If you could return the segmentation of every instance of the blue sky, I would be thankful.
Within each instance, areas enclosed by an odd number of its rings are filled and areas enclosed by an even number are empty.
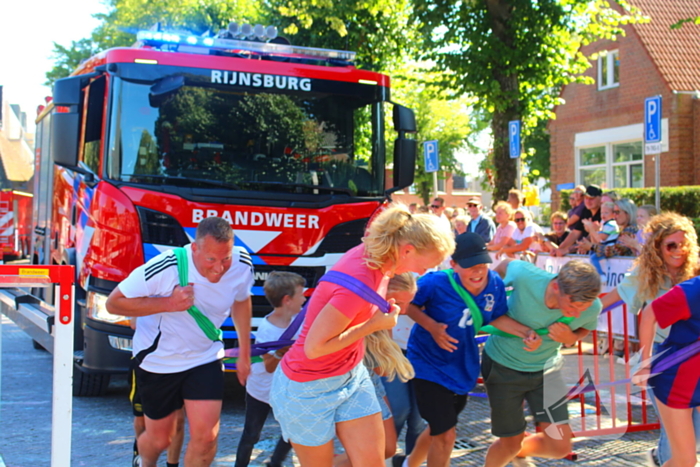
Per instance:
[[[3,62],[0,66],[0,85],[3,85],[3,98],[11,103],[20,105],[32,122],[35,115],[36,107],[44,102],[44,97],[51,94],[51,90],[42,84],[46,81],[45,73],[53,67],[54,62],[51,58],[54,41],[67,47],[73,41],[89,37],[92,31],[100,23],[90,15],[108,10],[99,0],[38,0],[25,3],[20,8],[17,4],[12,10],[19,13],[5,13],[0,16],[0,58]]]

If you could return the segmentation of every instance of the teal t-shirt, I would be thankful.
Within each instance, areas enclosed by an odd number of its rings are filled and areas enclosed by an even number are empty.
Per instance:
[[[617,289],[618,293],[627,306],[627,310],[634,314],[639,314],[645,303],[641,298],[639,292],[640,288],[638,274],[639,270],[635,267],[631,272],[626,274],[623,280],[618,284]],[[656,326],[654,342],[661,343],[668,337],[670,328],[662,328]],[[657,295],[653,299],[658,298],[670,290],[674,286],[668,277],[665,277],[663,283],[659,288]]]
[[[564,316],[559,309],[549,309],[545,304],[545,292],[548,285],[556,276],[524,261],[511,261],[507,267],[507,272],[504,282],[506,286],[513,289],[508,301],[508,316],[532,329],[546,328]],[[546,336],[542,336],[542,343],[537,350],[530,352],[523,349],[524,345],[521,339],[491,335],[485,344],[485,351],[491,359],[504,366],[519,371],[530,372],[541,371],[558,364],[561,357],[559,351],[561,344]],[[596,299],[581,315],[569,324],[572,330],[583,328],[594,331],[602,306],[600,300]]]

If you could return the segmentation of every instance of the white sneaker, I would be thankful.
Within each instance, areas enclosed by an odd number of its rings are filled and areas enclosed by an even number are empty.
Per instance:
[[[649,467],[659,467],[661,466],[660,461],[658,457],[657,448],[654,447],[646,451],[646,465]]]
[[[512,467],[534,467],[537,465],[528,457],[523,458],[519,457],[515,457],[511,462]]]

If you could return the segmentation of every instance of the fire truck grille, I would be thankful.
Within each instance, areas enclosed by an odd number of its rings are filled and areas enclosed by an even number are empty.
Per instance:
[[[340,224],[331,229],[316,251],[315,255],[321,255],[329,253],[345,253],[350,249],[360,244],[369,218],[364,218]]]

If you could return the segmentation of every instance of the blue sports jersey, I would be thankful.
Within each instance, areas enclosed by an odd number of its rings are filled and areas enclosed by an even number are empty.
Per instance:
[[[438,346],[429,332],[419,325],[414,325],[407,345],[408,357],[415,370],[416,377],[437,383],[460,395],[466,394],[474,387],[480,371],[479,358],[479,351],[476,343],[472,317],[466,304],[453,288],[445,272],[440,271],[427,274],[418,280],[418,291],[412,303],[421,308],[426,314],[439,323],[447,324],[447,333],[458,340],[457,349],[451,352],[442,349]],[[507,313],[507,303],[504,284],[499,275],[489,269],[487,287],[473,299],[482,312],[484,325]],[[458,274],[451,272],[458,285],[462,286]]]
[[[652,302],[652,307],[658,323],[660,327],[665,328],[671,326],[668,337],[659,347],[657,354],[663,356],[668,355],[700,339],[700,277],[696,277],[675,286],[668,292]],[[654,388],[654,394],[667,406],[677,408],[700,407],[700,354],[697,354],[651,378],[648,383]]]

